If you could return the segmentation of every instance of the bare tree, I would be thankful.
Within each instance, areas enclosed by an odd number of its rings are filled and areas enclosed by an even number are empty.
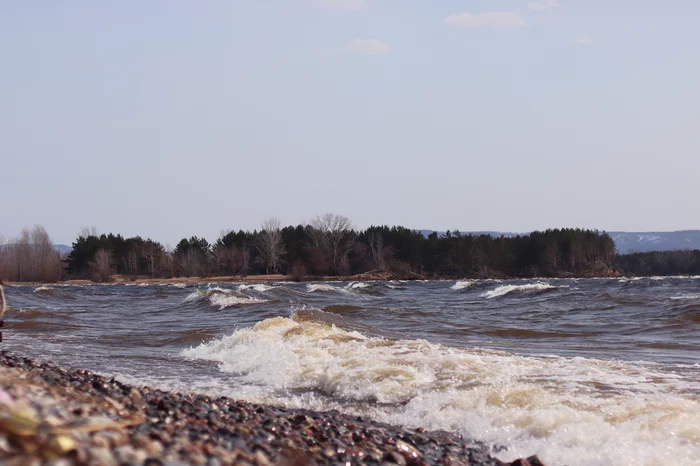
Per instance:
[[[24,229],[19,237],[10,240],[8,244],[2,246],[0,257],[0,275],[4,278],[17,281],[35,281],[46,282],[59,280],[61,273],[60,255],[54,250],[54,246],[46,230],[41,226],[36,225],[32,230]]]
[[[137,275],[139,266],[139,257],[136,250],[130,250],[127,254],[125,260],[124,258],[125,264],[125,270],[129,273],[133,275]]]
[[[94,281],[110,281],[111,279],[112,258],[110,252],[105,249],[99,249],[95,255],[94,261],[91,265],[92,275]]]
[[[50,238],[48,233],[43,226],[37,225],[29,232],[30,248],[30,255],[32,259],[32,269],[29,274],[33,275],[32,280],[39,281],[54,281],[58,279],[60,274],[60,254],[54,249],[54,245]]]
[[[269,218],[262,223],[261,230],[256,239],[255,246],[260,255],[261,261],[265,267],[267,274],[278,272],[280,268],[282,257],[285,253],[281,229],[281,223],[279,219],[275,218]]]
[[[339,273],[346,272],[348,268],[348,255],[353,247],[353,238],[354,234],[350,219],[344,216],[327,213],[321,216],[318,216],[309,223],[309,235],[314,246],[323,252],[334,273]]]
[[[379,232],[373,232],[368,235],[368,241],[373,259],[376,267],[382,270],[386,270],[387,266],[386,260],[387,250],[384,244],[384,239],[383,235]]]
[[[559,261],[560,251],[556,239],[551,239],[548,243],[545,249],[544,254],[543,260],[545,264],[546,269],[550,275],[555,276],[559,273]]]

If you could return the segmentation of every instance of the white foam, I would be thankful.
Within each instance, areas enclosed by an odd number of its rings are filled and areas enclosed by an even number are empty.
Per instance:
[[[642,277],[630,277],[632,278],[623,277],[618,280],[619,283],[628,283],[640,281],[644,278]]]
[[[239,291],[252,290],[260,292],[263,292],[268,291],[275,288],[275,287],[269,285],[263,284],[241,284],[238,288]]]
[[[464,281],[457,281],[451,288],[451,289],[456,290],[461,290],[475,285],[475,282],[470,280],[466,280]]]
[[[189,302],[194,301],[200,299],[204,296],[204,293],[200,290],[196,290],[185,297],[184,302]]]
[[[538,282],[539,283],[534,283],[522,285],[503,285],[499,286],[493,290],[487,291],[480,296],[490,299],[506,295],[513,292],[534,292],[557,289],[563,289],[570,288],[567,286],[557,286],[546,283]]]
[[[364,289],[372,287],[370,286],[372,285],[362,282],[354,282],[349,284],[345,287],[348,289]]]
[[[209,299],[210,303],[214,306],[218,306],[222,310],[226,308],[240,305],[244,305],[264,303],[268,301],[266,300],[249,297],[234,296],[217,293],[210,296]]]
[[[55,288],[48,286],[43,285],[45,286],[40,286],[35,289],[34,292],[34,293],[41,292],[51,291],[55,290]]]
[[[184,302],[189,302],[202,300],[208,298],[211,305],[216,306],[223,310],[225,308],[239,305],[254,304],[258,304],[268,302],[268,300],[260,299],[247,296],[242,296],[235,294],[233,290],[217,287],[204,290],[197,290],[187,296],[184,300]]]
[[[307,292],[345,292],[348,291],[341,287],[335,286],[329,284],[319,283],[314,284],[307,284]]]
[[[700,295],[683,295],[679,296],[672,297],[669,299],[676,300],[700,300]]]
[[[503,461],[538,453],[547,465],[633,465],[672,464],[682,466],[696,464],[700,454],[700,402],[692,391],[698,389],[697,380],[641,365],[581,358],[525,357],[494,351],[445,347],[418,340],[390,341],[366,336],[317,322],[278,317],[260,322],[250,329],[238,330],[229,336],[183,351],[185,357],[219,362],[222,371],[239,375],[242,385],[223,387],[219,393],[254,401],[318,409],[338,409],[392,423],[456,431],[491,444],[507,445],[509,449],[497,454]]]

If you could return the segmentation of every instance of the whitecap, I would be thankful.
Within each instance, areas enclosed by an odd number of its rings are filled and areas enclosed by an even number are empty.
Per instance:
[[[243,305],[258,304],[267,302],[267,300],[259,299],[251,297],[247,297],[233,296],[222,294],[214,294],[209,297],[210,303],[214,306],[218,307],[222,310],[226,308],[236,306]]]
[[[321,322],[278,317],[259,322],[252,328],[237,330],[230,335],[183,351],[183,357],[219,362],[221,371],[237,375],[244,385],[229,389],[224,393],[244,399],[317,409],[339,409],[352,414],[361,413],[377,420],[403,425],[455,431],[490,444],[508,445],[508,449],[497,454],[504,462],[538,453],[546,464],[578,466],[586,465],[657,464],[692,465],[700,455],[700,402],[692,391],[697,389],[696,382],[653,366],[583,358],[517,356],[499,351],[447,347],[421,340],[390,340],[370,337]],[[247,387],[260,387],[251,393]]]
[[[352,282],[346,286],[346,289],[364,289],[372,287],[370,286],[372,285],[362,282]]]
[[[55,288],[48,286],[43,285],[36,288],[35,287],[34,293],[46,292],[50,292],[55,290]]]
[[[675,300],[700,300],[700,295],[696,294],[697,295],[684,295],[671,297],[670,299]]]
[[[539,283],[534,283],[522,285],[503,285],[499,286],[493,290],[487,291],[480,296],[490,299],[506,295],[515,292],[538,292],[557,289],[567,289],[570,287],[565,285],[561,286],[557,286],[546,283],[538,282]]]
[[[239,291],[252,290],[260,292],[263,292],[271,290],[275,288],[275,287],[269,285],[263,284],[241,284],[238,288]]]
[[[307,291],[311,293],[312,292],[347,292],[344,288],[328,284],[320,283],[313,284],[307,284]]]
[[[470,280],[465,280],[461,281],[457,281],[452,287],[451,285],[451,289],[456,290],[461,290],[475,285],[475,282]]]

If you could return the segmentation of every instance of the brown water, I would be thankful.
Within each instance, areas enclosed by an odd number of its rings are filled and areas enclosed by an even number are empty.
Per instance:
[[[646,278],[642,279],[390,282],[359,283],[171,285],[15,286],[6,290],[10,308],[3,347],[37,358],[117,376],[127,381],[296,407],[343,410],[394,423],[452,430],[509,448],[498,455],[505,460],[537,453],[551,464],[700,464],[700,278]]]

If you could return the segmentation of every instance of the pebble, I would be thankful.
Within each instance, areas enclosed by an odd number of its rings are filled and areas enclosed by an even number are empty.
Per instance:
[[[14,356],[6,351],[0,351],[0,393],[4,402],[0,404],[0,418],[11,415],[15,401],[30,405],[39,420],[52,419],[53,425],[67,425],[59,437],[37,435],[19,436],[3,429],[4,424],[0,423],[0,465],[19,466],[46,464],[65,466],[76,464],[114,466],[118,464],[153,466],[220,466],[226,464],[265,466],[292,466],[346,464],[391,464],[403,466],[443,465],[498,466],[544,466],[537,456],[506,463],[492,457],[490,453],[504,447],[487,445],[446,432],[431,432],[421,428],[411,430],[341,414],[336,411],[321,413],[308,410],[295,410],[244,403],[226,398],[212,399],[203,395],[170,393],[148,387],[135,387],[85,371],[72,371]],[[49,450],[60,456],[47,463],[41,452]],[[95,430],[89,422],[96,423],[103,428]]]

